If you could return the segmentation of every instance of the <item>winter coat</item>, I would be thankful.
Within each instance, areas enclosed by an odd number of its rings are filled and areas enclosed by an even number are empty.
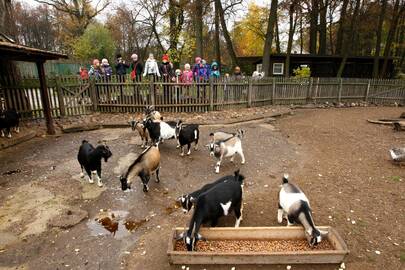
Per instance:
[[[143,76],[150,75],[157,75],[159,77],[161,76],[157,62],[153,58],[153,60],[148,59],[145,64],[145,66]]]
[[[110,65],[101,65],[101,67],[102,75],[106,77],[110,77],[114,74],[113,73],[112,69]]]
[[[211,64],[211,68],[210,77],[217,78],[221,77],[220,76],[220,72],[218,68],[218,64],[217,62],[214,62]],[[216,67],[216,69],[213,68]]]
[[[192,84],[193,80],[193,72],[190,70],[184,70],[181,75],[180,79],[182,83],[188,84]]]
[[[192,72],[195,79],[199,78],[198,77],[200,66],[200,64],[195,64],[192,69]]]
[[[101,77],[101,73],[102,73],[101,69],[98,67],[91,66],[89,73],[89,76],[98,79]]]
[[[138,61],[134,62],[132,62],[130,66],[131,74],[131,78],[133,79],[138,78],[138,79],[142,76],[143,68],[143,64]],[[135,71],[133,74],[134,69]]]
[[[164,78],[168,80],[172,78],[174,76],[172,67],[170,63],[168,62],[164,63],[162,63],[159,68],[160,73]]]
[[[207,63],[206,65],[200,65],[199,69],[198,70],[198,78],[200,81],[203,80],[209,80],[210,74],[210,67]]]
[[[117,75],[126,75],[127,71],[127,70],[129,67],[129,65],[125,63],[121,62],[117,62],[117,64],[115,66]]]

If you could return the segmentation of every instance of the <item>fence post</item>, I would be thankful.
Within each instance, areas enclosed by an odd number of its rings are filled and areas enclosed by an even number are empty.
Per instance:
[[[338,100],[338,103],[341,103],[342,90],[343,84],[343,79],[341,78],[339,78],[339,83],[338,94],[338,98],[337,96]]]
[[[154,85],[155,81],[153,77],[151,75],[149,78],[149,85],[150,89],[149,89],[151,100],[151,105],[154,106],[155,106],[155,89]]]
[[[95,78],[93,77],[88,79],[90,80],[88,81],[90,85],[89,86],[90,93],[90,97],[92,101],[92,102],[93,111],[95,112],[99,109],[98,108],[97,89],[96,88]]]
[[[367,88],[366,89],[364,101],[367,102],[368,102],[368,98],[371,85],[371,80],[368,80]]]
[[[272,105],[275,105],[275,96],[276,84],[275,77],[273,77],[272,88]]]
[[[209,111],[213,111],[214,109],[214,88],[213,79],[211,76],[209,79]]]
[[[313,78],[311,77],[310,76],[309,81],[307,92],[306,102],[307,104],[311,102],[312,98],[312,94]]]
[[[253,88],[252,85],[253,81],[252,78],[248,78],[248,90],[247,94],[248,102],[248,106],[249,108],[252,107],[252,92]]]
[[[64,117],[66,114],[66,110],[64,102],[63,94],[63,90],[61,86],[60,78],[61,77],[57,76],[55,78],[55,83],[57,95],[58,101],[59,106],[60,116]]]

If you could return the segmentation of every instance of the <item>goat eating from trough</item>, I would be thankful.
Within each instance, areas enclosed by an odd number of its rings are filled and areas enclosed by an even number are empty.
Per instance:
[[[133,180],[136,176],[140,176],[143,186],[143,191],[148,193],[149,188],[148,184],[151,176],[156,171],[156,182],[159,183],[160,181],[159,177],[160,161],[160,152],[157,144],[153,144],[155,145],[150,146],[144,150],[130,166],[124,174],[120,176],[121,187],[123,191],[131,188],[131,184]]]
[[[104,157],[105,163],[112,155],[112,153],[107,145],[105,144],[100,145],[95,148],[87,141],[83,140],[78,153],[78,161],[81,167],[82,172],[81,173],[81,177],[84,178],[84,169],[89,177],[89,183],[94,183],[93,176],[97,178],[98,186],[102,188],[103,184],[101,178],[101,161]]]
[[[210,155],[216,157],[217,161],[215,167],[215,172],[219,174],[219,170],[223,157],[231,157],[231,162],[233,162],[235,154],[240,155],[241,159],[241,164],[245,164],[245,159],[242,147],[241,139],[243,138],[244,134],[244,130],[238,130],[238,132],[232,136],[226,139],[222,140],[215,141],[215,139],[211,139],[211,143],[207,145],[210,151]]]
[[[7,110],[0,112],[0,129],[1,137],[7,136],[7,137],[11,139],[12,135],[11,131],[13,128],[16,133],[19,133],[19,129],[20,115],[15,109],[9,109],[11,110]]]
[[[229,178],[225,182],[219,183],[200,195],[197,199],[194,211],[187,232],[179,235],[178,239],[183,238],[187,247],[188,251],[194,250],[198,240],[202,239],[201,235],[199,235],[199,230],[202,224],[206,223],[210,223],[211,226],[216,226],[219,218],[223,216],[227,216],[231,211],[234,211],[236,218],[235,227],[239,227],[242,217],[243,206],[242,201],[244,176],[240,174],[238,169],[232,176],[226,176]]]
[[[176,137],[178,140],[178,144],[180,145],[181,151],[181,156],[184,156],[184,146],[186,145],[188,146],[188,150],[187,155],[191,155],[191,143],[195,142],[195,146],[194,149],[196,150],[198,149],[199,131],[199,125],[197,124],[192,124],[184,125],[181,120],[179,120],[176,125],[175,131]]]
[[[308,198],[306,196],[300,188],[293,184],[289,182],[287,173],[283,178],[283,182],[279,195],[278,222],[282,223],[283,218],[287,218],[287,226],[291,226],[293,224],[300,224],[304,227],[305,231],[305,235],[310,246],[312,247],[318,244],[322,241],[322,237],[326,236],[328,232],[321,231],[316,228],[312,216],[312,214]]]

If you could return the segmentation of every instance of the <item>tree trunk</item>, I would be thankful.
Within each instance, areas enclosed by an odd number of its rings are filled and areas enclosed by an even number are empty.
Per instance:
[[[203,4],[201,0],[196,0],[194,1],[195,7],[195,26],[196,46],[196,56],[203,57],[203,8]]]
[[[276,51],[277,53],[281,53],[280,38],[279,28],[278,23],[278,17],[276,12],[276,16],[275,31],[275,35]]]
[[[220,0],[215,0],[216,8],[218,8],[220,21],[221,23],[222,30],[226,43],[229,55],[230,55],[233,67],[239,66],[238,65],[238,60],[236,56],[235,50],[234,50],[231,38],[227,29],[227,28],[224,16],[224,11],[222,7],[221,2]]]
[[[303,54],[304,39],[303,38],[303,15],[301,12],[300,17],[300,54]]]
[[[330,10],[329,8],[329,42],[330,52],[328,52],[332,55],[334,54],[333,33],[333,16],[334,10],[332,8],[332,2],[329,6]]]
[[[269,13],[268,24],[266,33],[266,37],[264,47],[262,63],[265,76],[269,76],[271,74],[270,69],[270,59],[272,44],[274,30],[274,26],[276,22],[276,16],[278,4],[278,0],[272,0],[271,2],[270,15]]]
[[[400,0],[396,0],[393,11],[395,11],[394,12],[390,25],[389,31],[387,37],[387,39],[384,50],[384,61],[380,76],[383,77],[386,75],[388,63],[388,59],[391,53],[391,49],[394,38],[395,33],[397,28],[400,16],[404,13],[405,9],[405,3],[402,4],[401,8],[399,8],[399,6]]]
[[[327,16],[328,0],[319,0],[320,6],[320,15],[319,34],[319,47],[318,54],[321,55],[325,55],[326,53],[327,33]]]
[[[318,0],[311,0],[310,20],[310,33],[309,46],[309,50],[310,54],[316,54],[317,50],[317,37],[318,15],[319,11],[318,4]]]
[[[343,50],[343,56],[337,75],[338,79],[339,78],[342,76],[345,66],[348,57],[348,53],[349,45],[353,43],[354,36],[354,32],[355,24],[357,20],[358,15],[360,6],[360,0],[356,0],[356,4],[355,7],[351,21],[349,32],[349,40],[348,40],[344,43]]]
[[[341,54],[342,52],[342,48],[344,36],[344,31],[346,19],[347,5],[348,7],[349,0],[343,0],[343,2],[341,10],[339,23],[339,27],[337,35],[336,50],[336,54]]]
[[[219,11],[217,7],[215,7],[215,20],[214,25],[215,23],[215,28],[214,43],[216,60],[218,64],[218,68],[220,71],[221,65],[221,61],[220,42],[220,16]]]
[[[290,68],[290,59],[292,47],[293,40],[295,29],[296,23],[296,19],[294,22],[294,17],[295,3],[296,5],[295,1],[293,1],[290,6],[289,9],[289,33],[288,40],[286,57],[285,68],[285,77],[289,77],[290,76],[289,72]]]
[[[373,78],[377,78],[379,73],[379,58],[381,46],[382,27],[383,25],[385,14],[387,4],[387,0],[382,0],[381,7],[378,24],[377,32],[375,52],[374,56],[373,69],[373,75],[372,73]]]

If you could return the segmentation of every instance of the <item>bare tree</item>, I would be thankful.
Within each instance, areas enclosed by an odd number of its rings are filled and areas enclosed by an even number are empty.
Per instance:
[[[341,9],[339,23],[339,27],[337,35],[336,48],[336,52],[337,54],[341,54],[342,52],[342,48],[344,37],[344,32],[346,21],[347,5],[348,7],[349,0],[343,0],[343,3]]]
[[[318,54],[323,55],[327,54],[326,53],[327,37],[327,11],[329,3],[329,0],[319,0],[319,19],[320,17],[318,32],[319,30],[319,45]]]
[[[310,30],[309,37],[309,52],[312,54],[316,54],[317,50],[317,32],[319,9],[319,5],[318,0],[311,0],[310,13],[310,27],[309,32]]]
[[[378,26],[376,33],[377,37],[376,38],[376,44],[374,57],[373,70],[373,78],[374,78],[378,77],[379,69],[379,59],[381,47],[381,40],[383,24],[386,10],[387,2],[387,0],[382,0],[381,3],[380,13],[379,17]]]
[[[296,4],[296,0],[292,0],[289,7],[289,29],[288,40],[286,58],[285,76],[289,78],[290,62],[291,51],[292,49],[293,38],[295,31],[296,26],[298,15],[297,17],[296,15],[294,20],[294,15],[297,3]]]
[[[268,24],[266,34],[262,63],[263,63],[263,70],[266,76],[269,76],[270,72],[270,59],[272,44],[273,36],[274,32],[274,28],[276,21],[276,16],[278,5],[278,1],[276,0],[272,0],[271,3],[270,12],[268,20]]]

